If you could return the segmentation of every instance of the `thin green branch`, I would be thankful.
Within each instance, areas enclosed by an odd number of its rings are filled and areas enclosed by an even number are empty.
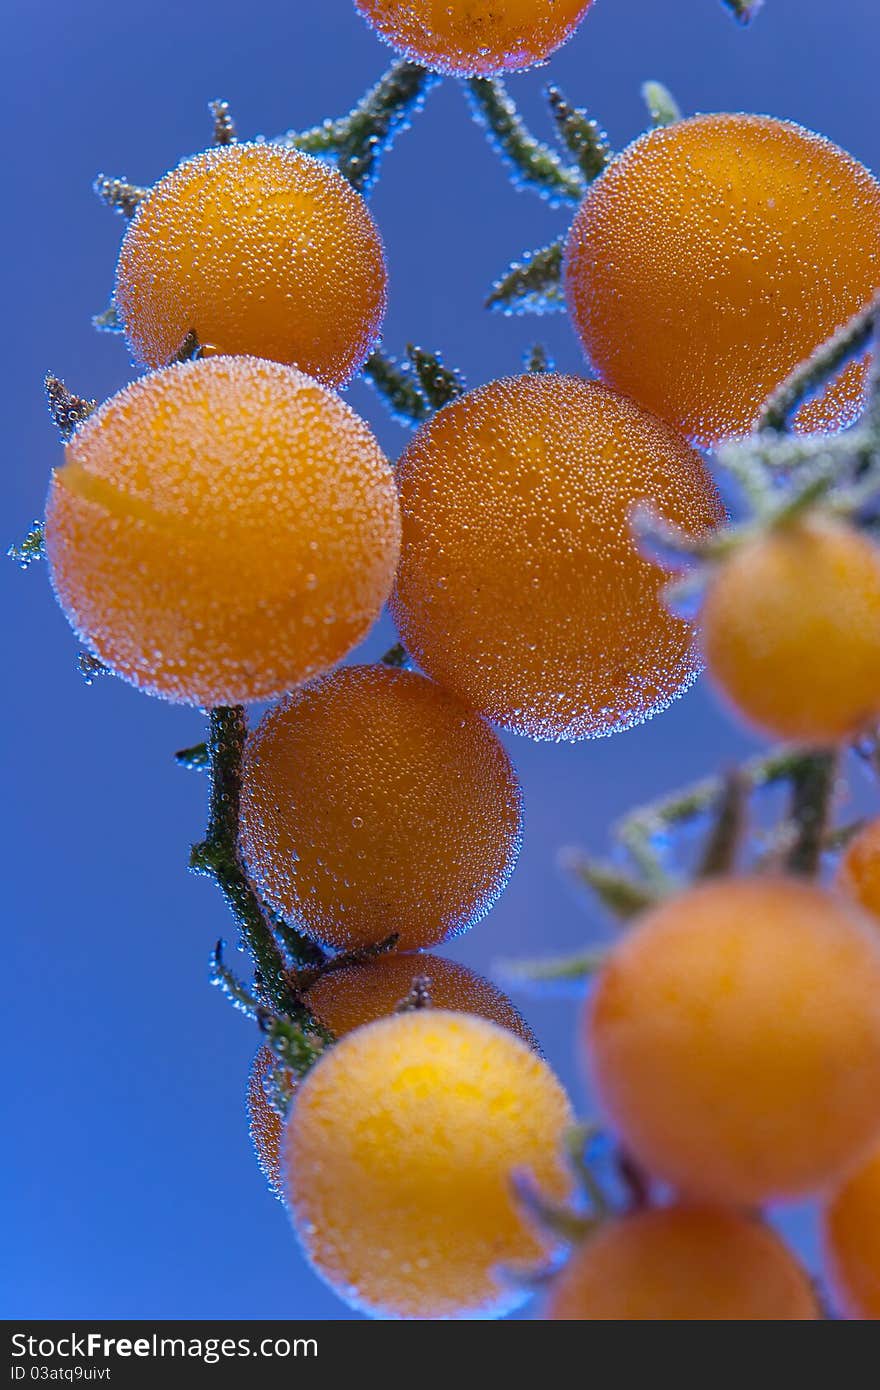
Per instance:
[[[465,393],[466,388],[461,373],[443,365],[438,354],[427,351],[410,343],[406,351],[424,397],[431,411],[438,411]]]
[[[192,849],[190,863],[192,870],[214,879],[236,921],[253,960],[260,994],[279,1014],[302,1015],[302,1008],[290,987],[284,960],[267,916],[246,875],[240,859],[238,836],[241,762],[247,730],[244,712],[241,707],[220,707],[210,712],[208,745],[211,782],[208,825],[205,839]],[[311,942],[302,937],[300,964],[312,964],[318,952]]]
[[[525,355],[524,362],[525,371],[530,374],[543,374],[552,373],[555,369],[555,365],[546,348],[542,343],[534,343]]]
[[[740,23],[745,24],[749,23],[759,11],[763,4],[763,0],[721,0],[724,5]]]
[[[567,1130],[564,1137],[565,1154],[572,1169],[597,1218],[603,1218],[608,1215],[611,1209],[611,1203],[594,1173],[588,1158],[588,1148],[601,1132],[599,1127],[594,1121],[575,1124]]]
[[[510,1176],[510,1184],[517,1202],[539,1226],[556,1239],[568,1244],[578,1244],[595,1230],[601,1218],[594,1215],[587,1216],[553,1200],[541,1192],[530,1172],[516,1171]]]
[[[98,331],[112,333],[124,333],[124,328],[117,310],[115,304],[111,303],[105,310],[92,316],[92,326]]]
[[[389,355],[377,350],[373,352],[364,365],[363,372],[365,379],[371,383],[383,399],[394,417],[400,423],[411,427],[419,424],[431,414],[430,407],[409,364],[400,363]]]
[[[329,120],[305,132],[289,131],[274,142],[315,155],[335,155],[338,170],[359,191],[367,193],[376,180],[382,158],[400,132],[408,126],[413,115],[421,108],[428,93],[439,79],[418,64],[403,60],[397,62],[367,94],[348,116],[335,120]]]
[[[564,311],[566,307],[562,278],[564,248],[561,240],[535,251],[527,253],[518,261],[513,263],[493,287],[486,301],[487,308],[500,310],[506,314],[534,313],[539,314]]]
[[[189,748],[179,750],[174,756],[176,763],[187,770],[210,771],[210,756],[207,743],[201,742]]]
[[[781,433],[785,431],[791,418],[800,405],[812,397],[842,368],[851,360],[862,353],[872,340],[880,307],[880,301],[875,300],[856,314],[815,351],[809,359],[797,366],[765,402],[754,425],[754,433],[759,435],[763,432]]]
[[[838,760],[835,752],[822,750],[803,756],[791,775],[792,791],[790,818],[795,830],[794,841],[787,856],[786,867],[792,873],[810,876],[815,875],[819,867],[828,832],[828,826],[836,783]]]
[[[567,308],[562,279],[562,244],[555,243],[539,250],[524,253],[521,259],[512,263],[504,273],[493,285],[484,303],[484,308],[499,311],[506,316],[533,315],[539,316],[556,313],[565,313]]]
[[[556,984],[560,985],[579,984],[586,981],[600,970],[607,954],[601,947],[591,947],[567,956],[520,960],[501,960],[494,966],[494,972],[514,987],[542,987]]]
[[[650,80],[643,83],[641,92],[654,128],[664,128],[678,123],[682,118],[682,112],[672,93],[660,82]]]
[[[290,1019],[276,1016],[264,1008],[258,1008],[256,1017],[267,1043],[279,1061],[297,1077],[302,1077],[317,1061],[328,1043],[332,1043],[333,1039],[325,1030],[309,1031]]]
[[[614,833],[643,867],[657,862],[654,841],[666,835],[672,828],[686,824],[717,809],[724,794],[725,779],[712,776],[630,813],[617,824]],[[751,791],[771,785],[791,781],[815,756],[814,750],[795,749],[775,750],[745,763],[738,771],[745,788]]]
[[[401,669],[411,669],[411,660],[402,642],[398,642],[388,649],[380,659],[381,664],[389,667]]]
[[[558,134],[564,146],[574,159],[586,184],[590,183],[600,175],[612,157],[612,150],[606,135],[584,110],[573,107],[566,99],[558,87],[551,85],[545,91],[557,129]]]
[[[50,415],[65,443],[70,440],[77,427],[93,413],[97,406],[97,401],[79,396],[70,391],[62,380],[47,372],[44,384]]]
[[[217,942],[211,957],[210,968],[210,983],[221,990],[225,997],[240,1011],[255,1021],[258,1015],[259,1005],[244,985],[225,964],[223,957],[225,943],[221,938]]]
[[[608,911],[619,921],[628,921],[656,903],[659,895],[644,883],[608,864],[591,858],[578,849],[570,848],[561,851],[559,855],[559,866],[580,884],[593,892]]]
[[[8,557],[17,563],[22,569],[26,569],[34,562],[45,557],[45,540],[43,522],[35,521],[32,528],[26,535],[21,542],[11,544],[6,552]]]
[[[132,184],[125,179],[109,177],[101,173],[94,181],[93,188],[98,197],[108,206],[119,213],[127,219],[131,219],[135,214],[140,204],[150,192],[149,188]]]
[[[475,77],[466,80],[466,84],[475,118],[485,128],[488,138],[513,173],[515,185],[537,192],[553,205],[581,201],[586,185],[579,169],[563,163],[552,149],[536,139],[526,127],[503,83],[497,78]]]
[[[725,875],[734,871],[747,826],[747,799],[749,786],[740,769],[735,768],[722,777],[720,794],[714,809],[713,822],[701,856],[696,876],[701,879]]]
[[[111,669],[98,658],[87,652],[80,652],[77,657],[77,667],[87,686],[93,685],[98,678],[112,675]]]
[[[235,123],[230,113],[229,103],[224,100],[214,100],[209,102],[208,108],[213,120],[213,142],[215,146],[227,146],[236,142],[237,136]]]

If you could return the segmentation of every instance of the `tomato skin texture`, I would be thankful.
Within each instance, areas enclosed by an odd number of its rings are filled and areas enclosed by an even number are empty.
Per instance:
[[[828,745],[853,738],[880,715],[880,549],[873,540],[843,524],[816,518],[772,531],[746,543],[719,566],[709,582],[701,615],[702,640],[708,674],[724,697],[749,723],[778,738]]]
[[[326,973],[307,991],[304,1002],[337,1039],[365,1024],[391,1014],[410,993],[416,976],[427,979],[431,1007],[481,1017],[508,1030],[541,1055],[539,1043],[527,1023],[508,997],[491,982],[459,962],[422,952],[389,952],[370,960]]]
[[[274,1053],[268,1046],[262,1045],[255,1054],[248,1080],[246,1092],[246,1103],[249,1125],[249,1133],[259,1167],[265,1178],[273,1195],[283,1201],[283,1188],[280,1150],[283,1133],[283,1121],[269,1103],[264,1088],[265,1081],[277,1063]]]
[[[386,304],[387,276],[381,236],[364,200],[335,169],[315,158],[277,145],[240,143],[201,152],[164,176],[141,203],[126,232],[119,257],[114,297],[132,354],[143,364],[158,368],[170,361],[191,329],[213,353],[264,357],[297,367],[327,385],[340,388],[357,373],[379,337]]]
[[[693,681],[699,669],[691,624],[670,614],[660,595],[669,573],[642,556],[631,531],[632,507],[645,500],[687,531],[701,535],[724,519],[723,507],[702,460],[673,431],[606,387],[578,377],[549,374],[498,380],[448,405],[416,433],[397,467],[403,522],[403,550],[391,607],[406,649],[427,673],[492,722],[535,739],[568,740],[606,735],[635,725],[660,710]]]
[[[565,282],[569,311],[583,348],[602,378],[706,446],[750,431],[765,400],[790,372],[870,300],[880,285],[880,186],[864,167],[830,142],[789,122],[742,114],[701,115],[643,135],[627,148],[591,187],[574,220],[566,249]],[[851,423],[864,403],[865,361],[850,364],[819,401],[804,406],[796,422],[801,429],[827,431]]]
[[[747,1206],[828,1191],[880,1137],[880,942],[868,921],[834,892],[799,880],[762,878],[710,880],[651,910],[611,952],[585,1014],[583,1037],[587,1065],[601,1108],[624,1146],[646,1170],[693,1199]]]
[[[522,812],[519,782],[502,744],[485,722],[437,685],[417,673],[380,666],[346,667],[291,695],[266,715],[246,745],[242,777],[241,842],[248,869],[266,899],[311,937],[335,949],[350,950],[378,944],[396,933],[401,951],[429,947],[467,930],[485,915],[503,889],[513,869],[520,845]]]
[[[592,4],[592,0],[472,0],[382,0],[355,0],[356,7],[381,37],[409,59],[442,73],[460,76],[483,76],[522,70],[542,62],[570,37]]]
[[[498,1266],[528,1266],[551,1253],[553,1242],[528,1224],[510,1191],[511,1172],[530,1170],[542,1191],[563,1200],[571,1193],[571,1179],[562,1156],[563,1136],[572,1119],[569,1101],[547,1064],[504,1028],[467,1015],[429,1008],[383,1019],[349,1033],[318,1061],[300,1086],[285,1129],[283,1152],[287,1201],[298,1238],[313,1268],[349,1305],[374,1316],[431,1320],[498,1316],[520,1303],[525,1294],[502,1278]]]
[[[847,845],[840,859],[836,876],[836,885],[842,893],[859,904],[873,919],[880,920],[880,817],[867,822]]]
[[[816,1320],[820,1315],[808,1277],[775,1234],[754,1218],[721,1208],[674,1206],[611,1219],[578,1247],[553,1283],[544,1313],[544,1320],[637,1320],[641,1321]]]
[[[51,482],[46,514],[46,547],[55,594],[80,638],[116,674],[148,693],[201,706],[230,705],[268,698],[330,667],[364,636],[382,608],[392,581],[399,549],[399,508],[392,470],[365,423],[332,392],[295,370],[260,359],[216,357],[175,366],[139,379],[105,403],[77,429]]]
[[[877,1149],[867,1162],[853,1173],[835,1195],[823,1213],[823,1264],[833,1291],[835,1302],[846,1317],[855,1320],[880,1320],[880,1149]]]
[[[311,1012],[336,1040],[364,1025],[391,1015],[408,995],[417,976],[428,979],[430,1007],[475,1015],[508,1030],[541,1057],[541,1047],[529,1026],[508,997],[491,982],[458,962],[421,952],[386,953],[374,959],[325,973],[305,994],[304,1001]],[[250,1135],[260,1167],[275,1196],[282,1197],[280,1146],[284,1123],[268,1103],[263,1086],[267,1071],[276,1064],[270,1048],[262,1046],[255,1056],[247,1087],[247,1105],[250,1124]]]

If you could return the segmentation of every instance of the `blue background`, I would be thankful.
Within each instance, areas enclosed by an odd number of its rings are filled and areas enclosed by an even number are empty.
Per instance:
[[[349,1314],[303,1265],[284,1217],[256,1169],[246,1131],[243,1090],[256,1035],[207,985],[208,951],[229,925],[212,886],[186,873],[187,846],[203,828],[206,782],[174,767],[172,750],[202,737],[200,714],[149,700],[111,679],[87,688],[75,666],[76,646],[38,565],[23,575],[8,561],[0,567],[5,661],[2,1022],[8,1059],[4,1085],[0,1311],[7,1317],[343,1318]],[[89,192],[98,170],[148,183],[209,140],[208,99],[228,98],[242,135],[271,134],[344,112],[388,65],[389,56],[346,0],[77,1],[6,0],[3,67],[4,267],[2,543],[21,537],[41,511],[49,471],[61,453],[42,398],[42,376],[50,368],[81,394],[105,398],[132,376],[121,338],[94,333],[89,317],[106,306],[122,223]],[[668,82],[686,110],[746,109],[795,118],[878,167],[876,0],[770,0],[750,30],[740,30],[716,0],[599,0],[549,71],[573,99],[589,106],[619,148],[644,126],[638,87],[649,76]],[[391,153],[371,202],[387,243],[393,281],[385,344],[439,346],[473,385],[519,368],[526,346],[540,335],[563,367],[578,370],[580,355],[564,318],[503,320],[480,310],[488,285],[513,257],[561,232],[569,215],[515,190],[469,117],[461,92],[448,81]],[[653,723],[614,739],[561,748],[508,740],[526,789],[526,844],[503,901],[455,952],[484,971],[500,956],[573,948],[598,927],[554,870],[556,848],[575,841],[602,853],[608,823],[632,805],[739,756],[750,745],[699,687]],[[583,1106],[573,1047],[574,1004],[545,998],[524,1004],[552,1059]],[[393,455],[405,437],[367,388],[357,384],[349,394]],[[547,73],[512,79],[512,90],[536,128],[550,134],[540,95]],[[363,648],[377,656],[391,640],[385,624]]]

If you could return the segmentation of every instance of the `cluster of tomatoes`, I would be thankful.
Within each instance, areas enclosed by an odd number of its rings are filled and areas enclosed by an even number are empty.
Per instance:
[[[722,115],[689,119],[638,138],[590,187],[569,234],[564,277],[570,317],[599,379],[544,373],[494,381],[452,402],[420,427],[393,470],[365,423],[335,394],[359,372],[381,332],[387,281],[380,233],[363,198],[327,163],[272,143],[234,144],[192,157],[151,189],[125,232],[114,297],[132,354],[150,370],[78,426],[50,486],[44,537],[56,594],[83,642],[115,673],[151,694],[206,707],[279,698],[247,740],[241,784],[241,856],[260,898],[322,947],[355,957],[346,968],[317,973],[304,1002],[336,1040],[297,1087],[286,1123],[270,1105],[264,1083],[274,1058],[258,1053],[250,1094],[253,1134],[312,1265],[353,1305],[380,1315],[422,1318],[493,1316],[516,1304],[534,1267],[557,1256],[559,1239],[516,1202],[510,1175],[525,1170],[548,1203],[569,1201],[575,1183],[564,1153],[572,1107],[511,1002],[464,967],[421,953],[474,925],[503,890],[521,841],[521,799],[515,771],[492,725],[539,739],[570,740],[619,732],[663,709],[706,665],[719,690],[742,715],[772,735],[827,746],[852,740],[880,719],[880,550],[855,527],[817,511],[751,535],[712,568],[697,629],[663,603],[669,571],[639,550],[630,523],[639,502],[696,539],[724,525],[725,512],[698,446],[748,433],[769,393],[880,287],[880,185],[844,151],[796,126],[762,116]],[[652,909],[611,950],[585,1014],[581,1046],[604,1118],[623,1150],[669,1195],[666,1203],[598,1223],[555,1276],[544,1308],[547,1318],[813,1318],[820,1315],[809,1279],[757,1213],[768,1202],[817,1194],[827,1205],[827,1254],[847,1310],[880,1317],[880,931],[880,834],[854,843],[835,889],[773,875],[709,881]],[[542,61],[578,24],[590,1],[356,0],[377,31],[410,57],[446,73],[492,74]],[[857,359],[794,422],[799,431],[837,430],[859,414],[868,368]],[[415,670],[339,665],[388,602]],[[194,331],[200,358],[166,366]],[[356,961],[391,935],[396,951]]]

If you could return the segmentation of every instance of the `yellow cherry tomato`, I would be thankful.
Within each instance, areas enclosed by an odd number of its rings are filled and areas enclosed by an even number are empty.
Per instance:
[[[876,1150],[867,1161],[852,1174],[833,1198],[823,1214],[823,1239],[824,1263],[837,1302],[848,1317],[858,1320],[880,1320],[880,1150]]]
[[[362,1025],[394,1013],[411,993],[416,979],[426,980],[430,1007],[478,1016],[507,1029],[540,1055],[538,1040],[509,998],[488,980],[458,962],[425,953],[385,953],[377,958],[324,973],[305,993],[304,1001],[311,1012],[337,1040]],[[268,1101],[264,1087],[267,1074],[276,1063],[270,1048],[263,1046],[256,1053],[248,1084],[247,1099],[251,1137],[261,1168],[274,1194],[280,1195],[282,1121]]]
[[[568,306],[582,345],[604,380],[704,444],[749,431],[764,401],[792,370],[871,299],[880,286],[880,186],[862,165],[832,143],[792,123],[751,114],[701,115],[643,135],[628,147],[590,188],[572,226],[567,245],[565,279]],[[800,427],[822,431],[850,423],[860,407],[865,377],[864,362],[852,366],[801,416]]]
[[[548,1320],[724,1321],[729,1320],[816,1320],[820,1315],[808,1276],[774,1233],[756,1219],[720,1208],[674,1206],[610,1220],[578,1247],[552,1285],[544,1316]]]
[[[522,1286],[504,1278],[504,1266],[526,1269],[551,1253],[553,1242],[530,1224],[512,1196],[511,1174],[526,1170],[549,1196],[563,1200],[571,1185],[562,1154],[563,1135],[571,1121],[570,1105],[556,1077],[530,1047],[496,1024],[463,1014],[428,1008],[380,1020],[348,1034],[320,1059],[300,1086],[284,1132],[283,1155],[287,1199],[300,1242],[315,1270],[352,1306],[379,1316],[428,1320],[496,1316],[522,1301]]]
[[[79,427],[66,447],[65,464],[53,474],[46,512],[46,546],[54,589],[70,621],[87,646],[118,675],[152,694],[207,707],[269,698],[330,667],[361,639],[379,614],[392,582],[399,549],[399,510],[393,474],[368,427],[334,393],[293,369],[257,359],[217,357],[176,366],[142,378],[112,398]]]
[[[851,739],[880,716],[880,549],[873,541],[845,524],[815,518],[778,528],[743,544],[711,576],[701,614],[703,647],[709,676],[736,711],[757,727],[779,738],[823,744]]]
[[[115,300],[132,354],[147,366],[160,367],[172,359],[189,331],[215,352],[263,357],[294,365],[334,388],[347,383],[360,368],[378,338],[385,309],[387,278],[381,236],[364,200],[337,171],[318,159],[274,144],[241,144],[208,150],[188,160],[162,178],[141,203],[125,234],[117,268]]]
[[[345,951],[379,943],[396,933],[400,950],[431,946],[468,929],[488,911],[513,871],[521,836],[521,799],[517,778],[502,744],[485,722],[440,687],[419,674],[381,666],[347,667],[294,693],[267,714],[248,741],[244,758],[241,811],[242,845],[249,872],[267,900],[315,940]]]
[[[582,378],[549,374],[497,381],[458,400],[421,427],[403,455],[398,472],[403,520],[403,549],[392,606],[405,647],[428,674],[495,723],[535,738],[569,740],[625,730],[660,710],[693,681],[699,667],[690,624],[668,612],[660,595],[669,573],[643,556],[632,533],[632,509],[644,502],[692,534],[702,534],[722,520],[724,510],[700,457],[672,430],[608,388]]]
[[[474,0],[355,0],[356,6],[380,36],[409,59],[440,72],[461,76],[488,75],[524,69],[541,63],[570,37],[592,4],[590,0]]]
[[[601,1106],[623,1145],[648,1172],[697,1198],[747,1205],[819,1192],[838,1181],[880,1136],[880,941],[865,919],[836,894],[803,880],[760,878],[711,880],[651,910],[612,951],[600,976],[585,1018],[586,1060]]]

